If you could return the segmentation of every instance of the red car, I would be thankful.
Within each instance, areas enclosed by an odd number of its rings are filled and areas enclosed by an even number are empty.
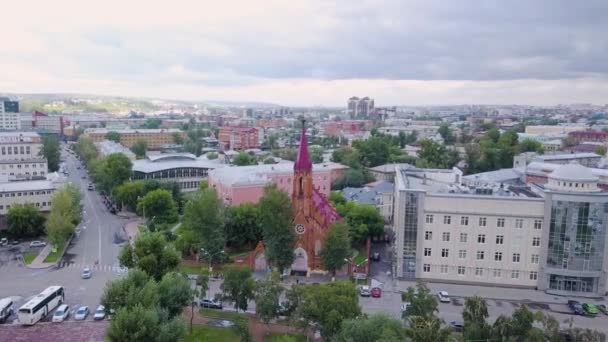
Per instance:
[[[376,287],[371,290],[371,296],[375,298],[380,298],[382,292],[380,288]]]

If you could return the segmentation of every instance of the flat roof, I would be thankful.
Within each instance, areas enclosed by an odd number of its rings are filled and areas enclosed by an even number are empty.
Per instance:
[[[159,129],[118,129],[96,128],[88,128],[84,130],[85,135],[87,133],[106,134],[109,132],[116,132],[120,134],[139,133],[176,133],[183,132],[182,130],[173,128],[163,129],[165,128]]]
[[[4,193],[5,192],[32,191],[43,190],[55,189],[56,187],[52,181],[48,180],[26,180],[22,181],[15,181],[0,183],[0,192]]]
[[[234,166],[213,171],[210,172],[216,180],[225,185],[241,185],[264,184],[270,181],[269,176],[278,175],[289,175],[293,174],[294,163],[290,161],[285,161],[277,164],[266,164],[247,166]],[[344,165],[336,163],[323,163],[319,164],[313,164],[313,172],[330,172],[331,170],[344,168]]]
[[[217,159],[212,161],[205,158],[186,159],[188,158],[180,159],[173,159],[166,157],[153,160],[148,159],[134,160],[132,168],[133,172],[149,173],[173,169],[184,168],[203,168],[208,169],[223,168],[227,165],[220,163]]]

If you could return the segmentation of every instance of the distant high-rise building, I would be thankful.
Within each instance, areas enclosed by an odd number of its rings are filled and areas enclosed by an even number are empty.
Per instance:
[[[20,123],[20,117],[18,113],[19,109],[19,103],[16,101],[10,101],[10,99],[5,97],[0,97],[0,130],[18,130],[21,128]]]
[[[374,100],[368,97],[359,98],[357,97],[350,97],[347,102],[347,112],[350,117],[354,119],[357,118],[369,118],[373,114],[374,110]]]
[[[9,113],[18,113],[19,111],[19,102],[17,101],[4,101],[3,106],[4,108],[4,112]]]

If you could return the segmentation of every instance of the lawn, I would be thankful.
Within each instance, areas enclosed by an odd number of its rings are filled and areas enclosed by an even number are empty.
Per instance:
[[[220,310],[202,308],[204,309],[200,309],[200,313],[202,316],[221,319],[230,320],[235,320],[239,318],[246,317],[246,314]]]
[[[45,263],[56,263],[60,256],[60,251],[58,250],[54,252],[51,252],[44,260]]]
[[[180,265],[179,267],[179,271],[183,273],[190,274],[201,274],[203,269],[203,267],[199,266],[192,266],[184,265]]]
[[[278,333],[276,334],[272,334],[265,339],[265,342],[304,342],[306,341],[306,337],[302,335],[296,335],[282,334]]]
[[[227,328],[223,328],[213,327],[201,325],[197,325],[193,327],[193,333],[186,336],[184,341],[189,342],[207,341],[222,342],[239,342],[240,338],[231,330]]]
[[[25,264],[31,264],[33,260],[37,257],[37,253],[26,253],[28,254],[24,254],[23,257]]]

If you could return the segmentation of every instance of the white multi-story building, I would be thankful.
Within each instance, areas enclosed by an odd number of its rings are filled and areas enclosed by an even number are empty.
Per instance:
[[[0,175],[9,176],[9,178],[18,177],[46,176],[48,167],[46,159],[41,155],[42,147],[41,137],[36,132],[0,132]]]
[[[19,181],[0,183],[0,215],[6,215],[9,209],[15,204],[32,204],[41,211],[49,211],[51,206],[51,198],[58,185],[53,181],[44,179],[46,180]]]
[[[0,110],[0,130],[5,131],[12,131],[21,129],[21,122],[19,113],[7,112]]]
[[[533,184],[529,187],[512,185],[506,186],[498,184],[479,188],[464,186],[456,171],[450,180],[443,172],[440,179],[435,176],[433,170],[400,167],[396,168],[394,230],[395,235],[393,268],[396,276],[404,278],[505,286],[536,288],[559,295],[598,296],[605,294],[608,270],[607,235],[605,231],[608,214],[608,194],[598,187],[598,179],[587,167],[575,163],[560,166],[548,176],[550,181],[543,185]]]

